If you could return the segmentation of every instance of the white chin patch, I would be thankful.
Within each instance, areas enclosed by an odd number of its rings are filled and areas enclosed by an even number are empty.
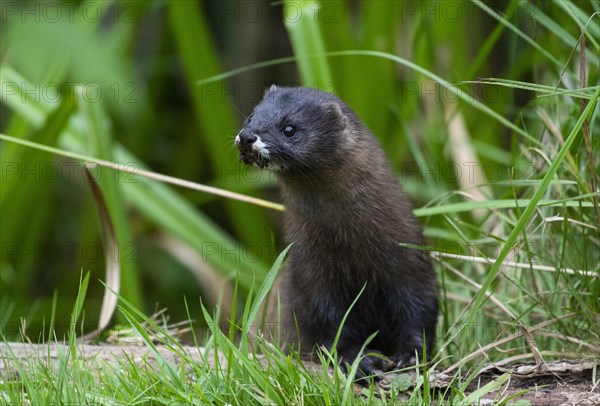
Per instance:
[[[252,144],[252,149],[262,156],[264,158],[268,159],[270,154],[266,144],[263,142],[259,136],[257,136],[257,140]]]

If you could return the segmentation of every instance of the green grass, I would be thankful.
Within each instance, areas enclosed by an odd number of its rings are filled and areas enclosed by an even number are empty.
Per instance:
[[[2,362],[14,365],[19,374],[0,380],[0,402],[13,404],[80,403],[290,404],[397,403],[424,404],[432,401],[469,404],[506,381],[504,376],[472,393],[469,387],[485,363],[532,359],[537,352],[546,360],[600,355],[600,315],[599,110],[600,3],[510,1],[490,6],[480,3],[426,2],[430,15],[404,2],[322,2],[284,2],[266,8],[276,13],[250,25],[249,14],[225,14],[216,6],[206,9],[193,2],[94,2],[105,12],[121,6],[119,17],[106,26],[74,13],[74,21],[36,21],[9,8],[2,29],[0,76],[1,187],[0,330],[3,341],[65,340],[69,349],[49,368],[45,355],[19,362],[4,353]],[[255,101],[243,89],[268,87],[275,77],[280,84],[303,84],[337,92],[377,134],[424,227],[440,283],[441,309],[438,340],[433,359],[410,384],[398,377],[387,392],[371,386],[358,395],[342,373],[308,372],[296,359],[259,340],[253,348],[270,362],[260,363],[248,350],[248,322],[254,319],[278,268],[276,258],[284,249],[277,205],[245,203],[202,191],[208,186],[278,202],[274,178],[239,166],[231,140]],[[78,358],[76,337],[94,329],[103,292],[104,260],[91,258],[84,248],[103,246],[96,208],[80,170],[87,156],[202,184],[170,184],[102,167],[99,182],[113,219],[121,252],[122,281],[115,329],[128,328],[151,350],[159,344],[182,356],[181,364],[136,362],[124,357],[118,365],[99,363],[92,369]],[[156,308],[168,307],[169,320],[189,322],[193,334],[182,339],[224,354],[228,364],[215,368],[187,357],[165,322],[148,318]],[[219,306],[207,298],[219,287],[196,277],[195,269],[159,242],[166,233],[202,257],[201,266],[224,278],[236,293]],[[239,39],[269,31],[269,52],[243,48]],[[453,375],[452,387],[441,392],[430,387],[427,374],[433,369]],[[336,363],[335,350],[319,354],[324,366]],[[96,102],[85,92],[100,88],[104,96]],[[461,18],[452,19],[452,4],[460,5]],[[53,85],[63,89],[60,97],[50,98]],[[261,247],[257,255],[243,255],[253,247]],[[57,46],[43,46],[41,36]],[[59,246],[60,257],[49,255]],[[234,321],[221,330],[223,320]]]
[[[247,331],[243,328],[241,339],[236,344],[220,329],[215,317],[202,307],[211,335],[204,345],[201,359],[194,358],[187,348],[182,347],[163,319],[149,318],[123,299],[120,311],[133,329],[124,333],[130,339],[134,337],[154,355],[153,361],[135,360],[125,354],[115,363],[110,363],[100,358],[91,361],[82,359],[75,333],[79,323],[85,294],[89,281],[89,273],[82,281],[77,303],[72,313],[72,333],[64,346],[54,356],[53,363],[42,346],[38,357],[19,359],[9,350],[3,354],[3,363],[11,366],[17,375],[0,384],[0,400],[7,404],[42,403],[161,404],[165,403],[204,404],[325,404],[333,405],[357,403],[367,400],[398,404],[397,396],[413,383],[400,380],[392,381],[389,391],[379,391],[375,387],[363,388],[357,395],[353,383],[338,369],[330,373],[327,368],[336,363],[335,355],[324,352],[318,355],[324,368],[315,370],[305,368],[296,354],[286,356],[277,348],[259,338],[247,336]],[[438,396],[427,391],[426,367],[423,372],[426,376],[417,375],[414,392],[409,400],[415,404],[427,403]],[[241,320],[243,326],[252,324],[261,300],[247,303],[244,309],[250,309]],[[180,357],[177,365],[156,349],[159,345]],[[258,299],[263,299],[274,279],[269,278],[259,290]],[[283,252],[269,275],[276,275],[284,256]],[[225,355],[225,362],[214,355],[216,351]],[[356,374],[356,361],[350,371],[350,378]]]

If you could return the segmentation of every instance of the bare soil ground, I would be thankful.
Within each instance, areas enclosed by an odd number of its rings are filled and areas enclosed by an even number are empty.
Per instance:
[[[501,399],[512,398],[510,402],[520,401],[525,404],[536,405],[600,405],[600,377],[597,373],[597,369],[600,363],[596,360],[584,359],[580,360],[566,360],[549,362],[539,365],[528,363],[513,364],[499,368],[491,365],[472,382],[467,393],[471,393],[481,387],[499,378],[505,374],[509,374],[506,383],[496,390],[482,397],[479,404],[495,404]],[[436,386],[441,388],[447,385],[450,377],[436,377]]]

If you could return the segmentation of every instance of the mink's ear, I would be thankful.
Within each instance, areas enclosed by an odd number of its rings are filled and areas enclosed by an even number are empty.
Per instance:
[[[321,105],[321,107],[325,113],[328,119],[332,123],[333,123],[337,130],[342,131],[349,127],[349,123],[348,119],[342,110],[339,104],[331,102],[333,103],[325,103]]]
[[[277,89],[277,86],[274,84],[273,84],[269,87],[270,88],[266,90],[264,94],[265,96],[269,93]]]

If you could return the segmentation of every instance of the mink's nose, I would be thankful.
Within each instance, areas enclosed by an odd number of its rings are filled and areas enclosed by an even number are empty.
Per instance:
[[[246,145],[250,145],[254,143],[257,139],[256,135],[250,131],[242,131],[239,135],[241,143]]]

